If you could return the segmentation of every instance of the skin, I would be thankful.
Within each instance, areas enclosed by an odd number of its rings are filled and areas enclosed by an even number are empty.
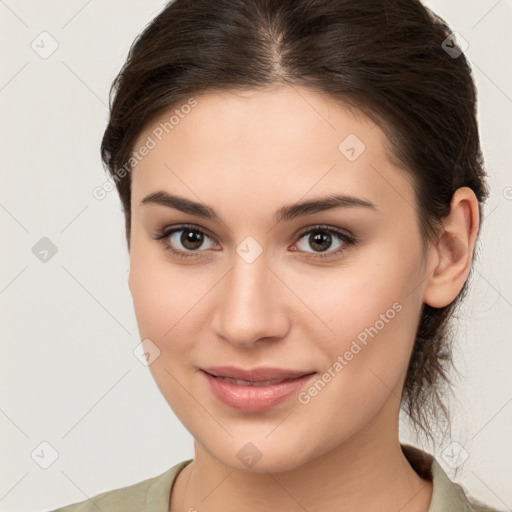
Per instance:
[[[423,253],[411,176],[391,163],[386,135],[371,120],[320,93],[286,85],[263,91],[206,93],[195,97],[198,103],[132,171],[132,218],[129,283],[141,338],[151,340],[161,352],[149,368],[166,401],[194,438],[195,458],[177,477],[169,502],[172,511],[269,511],[428,511],[433,485],[419,477],[402,454],[398,438],[398,420],[401,392],[423,304],[439,307],[449,304],[461,289],[469,273],[479,223],[477,198],[468,187],[457,190],[439,240]],[[268,366],[318,372],[319,377],[346,351],[361,332],[374,324],[397,302],[402,308],[307,405],[294,397],[269,410],[252,414],[231,408],[216,399],[198,368],[228,364],[245,368]],[[273,214],[284,205],[337,193],[348,194],[374,203],[376,210],[360,207],[336,208],[277,223]],[[154,235],[166,227],[189,223],[207,234],[196,258],[183,259],[170,253]],[[222,221],[201,218],[166,206],[140,203],[145,196],[162,190],[207,205],[216,211]],[[321,224],[350,232],[359,240],[339,254],[315,260],[309,257],[334,251],[344,244],[334,237],[323,253],[299,230]],[[356,134],[367,148],[355,161],[349,161],[337,146],[350,134]],[[235,249],[250,235],[264,251],[250,264],[237,254]],[[262,456],[252,468],[245,465],[236,455],[250,441]],[[194,252],[180,240],[181,232],[166,240],[177,250]],[[142,144],[166,115],[141,132],[136,147]]]

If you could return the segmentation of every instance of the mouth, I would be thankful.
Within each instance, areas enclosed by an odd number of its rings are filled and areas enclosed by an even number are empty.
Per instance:
[[[220,380],[231,383],[236,385],[247,386],[266,386],[278,384],[285,381],[285,379],[274,379],[262,381],[251,381],[235,379],[227,377],[213,376]]]
[[[260,412],[271,408],[285,401],[302,388],[313,376],[317,372],[309,371],[299,371],[266,367],[249,370],[233,367],[215,367],[200,370],[210,384],[210,389],[214,396],[224,404],[236,409],[248,412]]]
[[[213,376],[225,379],[229,379],[258,384],[262,382],[268,382],[272,384],[286,380],[301,377],[308,374],[315,373],[314,371],[307,371],[293,370],[271,367],[263,367],[251,369],[244,369],[231,366],[221,366],[217,367],[209,367],[202,370]]]

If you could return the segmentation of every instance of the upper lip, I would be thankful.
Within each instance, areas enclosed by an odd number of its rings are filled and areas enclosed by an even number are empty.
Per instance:
[[[311,371],[300,371],[271,367],[263,367],[248,369],[239,368],[232,366],[220,366],[216,367],[203,368],[203,371],[217,377],[224,377],[251,382],[257,382],[274,380],[279,381],[295,378],[315,373]]]

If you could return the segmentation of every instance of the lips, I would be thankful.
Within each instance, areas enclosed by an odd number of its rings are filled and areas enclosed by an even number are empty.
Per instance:
[[[312,377],[315,372],[299,371],[268,367],[249,370],[233,367],[211,367],[202,370],[202,374],[206,377],[210,390],[219,401],[232,408],[247,412],[260,412],[271,408],[284,402],[294,394],[299,392]]]
[[[263,381],[250,381],[230,378],[217,376],[216,378],[225,382],[229,382],[236,385],[249,386],[265,386],[278,384],[284,381],[284,379],[275,379]]]
[[[213,367],[202,369],[206,372],[213,376],[221,378],[241,381],[250,384],[260,384],[264,382],[268,382],[268,384],[276,384],[289,379],[294,379],[315,372],[309,371],[299,371],[270,367],[262,367],[249,370],[239,368],[231,366],[222,366],[220,367]]]

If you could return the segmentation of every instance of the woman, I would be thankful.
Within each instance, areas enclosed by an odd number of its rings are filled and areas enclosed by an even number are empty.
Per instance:
[[[414,512],[493,510],[468,497],[427,453],[398,441],[399,407],[407,411],[415,427],[428,435],[447,412],[441,399],[450,363],[449,319],[466,290],[481,222],[482,205],[488,195],[478,137],[475,90],[467,61],[445,23],[414,0],[175,0],[154,19],[135,42],[113,88],[110,119],[102,143],[102,157],[117,187],[124,208],[130,261],[129,283],[145,356],[160,391],[194,439],[195,456],[156,477],[59,509],[65,511],[165,511],[368,510]]]

